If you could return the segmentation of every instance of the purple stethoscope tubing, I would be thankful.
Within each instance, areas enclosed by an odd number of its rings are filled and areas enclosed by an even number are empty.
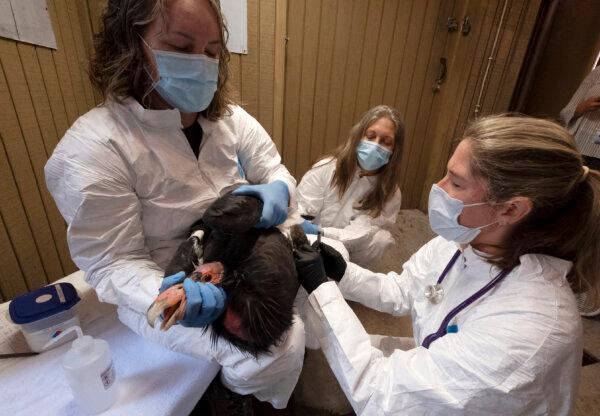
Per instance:
[[[458,305],[448,313],[437,331],[429,335],[423,340],[422,345],[423,347],[427,348],[436,340],[446,335],[449,322],[460,312],[465,308],[483,296],[501,281],[507,275],[511,272],[512,268],[501,271],[494,279],[489,282],[482,288]],[[438,279],[437,284],[440,284],[444,279],[460,255],[460,250],[457,250]]]

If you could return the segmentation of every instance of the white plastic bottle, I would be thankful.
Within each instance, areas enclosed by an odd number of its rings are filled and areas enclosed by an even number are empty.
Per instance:
[[[63,357],[62,365],[75,400],[80,409],[89,414],[96,414],[108,409],[113,405],[117,397],[117,381],[108,343],[101,339],[95,339],[88,335],[84,335],[73,341],[71,348]]]

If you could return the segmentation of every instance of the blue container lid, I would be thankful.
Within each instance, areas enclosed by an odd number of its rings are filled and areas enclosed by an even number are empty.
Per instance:
[[[52,284],[20,296],[12,300],[9,305],[9,312],[11,320],[17,324],[24,324],[37,321],[67,310],[73,307],[80,299],[74,286],[69,283]]]

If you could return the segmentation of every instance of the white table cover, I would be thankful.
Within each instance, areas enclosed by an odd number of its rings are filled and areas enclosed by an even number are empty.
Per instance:
[[[72,283],[76,288],[82,300],[78,303],[77,311],[84,334],[106,340],[109,344],[117,376],[118,396],[116,403],[101,415],[188,415],[219,370],[219,364],[171,351],[140,337],[118,321],[115,306],[99,302],[92,287],[85,283],[82,272],[77,272],[59,280]],[[71,342],[35,356],[0,359],[0,415],[51,416],[80,415],[84,414],[76,405],[61,366],[62,355],[70,348]],[[13,325],[8,318],[8,302],[0,304],[0,353],[22,352],[28,350],[18,326]]]

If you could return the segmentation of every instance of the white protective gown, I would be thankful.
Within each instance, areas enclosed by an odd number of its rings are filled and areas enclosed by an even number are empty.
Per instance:
[[[351,261],[365,267],[373,264],[395,241],[388,230],[395,224],[401,204],[401,193],[399,189],[385,205],[380,215],[374,218],[364,211],[355,208],[366,194],[374,187],[377,180],[376,176],[361,176],[357,168],[354,177],[344,196],[340,199],[336,188],[332,186],[331,181],[335,172],[336,159],[329,158],[318,162],[304,175],[297,189],[298,208],[300,213],[315,216],[313,222],[321,227],[324,236],[340,241],[344,244],[349,252]]]
[[[448,334],[434,341],[428,349],[421,346],[423,338],[436,331],[448,312],[477,291],[498,274],[499,269],[486,262],[469,246],[465,249],[443,282],[445,295],[438,305],[431,304],[424,296],[425,285],[434,284],[457,248],[456,244],[437,237],[424,246],[404,264],[402,273],[376,274],[350,263],[338,289],[334,282],[324,283],[309,296],[307,332],[315,332],[328,361],[357,415],[568,415],[572,407],[577,389],[582,353],[582,327],[574,296],[565,277],[572,266],[571,262],[544,255],[529,254],[521,257],[520,264],[487,294],[457,315],[450,323],[458,325],[458,332]],[[405,351],[397,349],[388,357],[372,346],[362,325],[344,300],[343,296],[377,310],[397,315],[411,314],[416,348]]]
[[[171,349],[216,361],[222,365],[222,381],[232,390],[242,394],[254,393],[260,400],[270,401],[277,408],[285,407],[298,378],[304,355],[304,331],[302,321],[297,318],[282,344],[269,355],[261,355],[257,360],[240,352],[224,341],[211,346],[210,333],[203,334],[203,329],[176,326],[165,332],[150,328],[144,315],[158,293],[164,269],[180,243],[188,236],[189,228],[224,189],[235,184],[247,183],[238,172],[238,159],[249,183],[268,183],[279,179],[288,184],[290,195],[294,194],[295,181],[283,165],[274,144],[260,124],[240,107],[233,107],[231,115],[215,122],[199,117],[203,133],[199,158],[195,156],[183,132],[178,110],[146,110],[135,99],[128,99],[122,104],[110,101],[103,106],[95,108],[78,119],[61,140],[45,167],[47,186],[68,225],[67,238],[73,260],[85,273],[85,280],[95,287],[101,301],[119,305],[119,318],[137,333],[161,343]]]

